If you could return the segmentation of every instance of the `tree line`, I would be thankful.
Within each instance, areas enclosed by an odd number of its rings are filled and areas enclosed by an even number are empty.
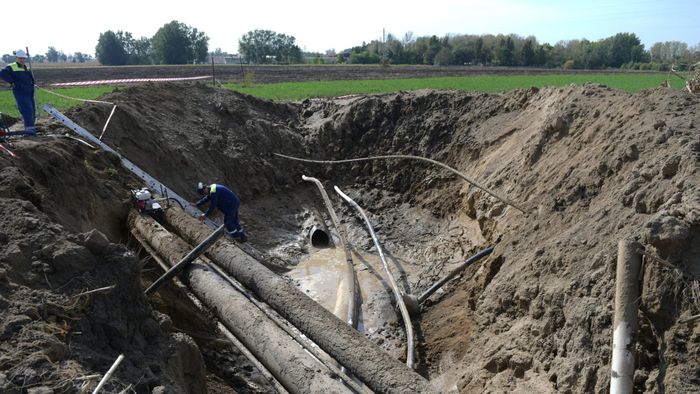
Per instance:
[[[57,50],[54,46],[50,46],[46,54],[30,54],[31,56],[32,62],[36,63],[53,62],[64,62],[85,63],[94,59],[91,55],[79,52],[76,52],[72,54],[67,54],[62,51]],[[4,63],[12,63],[16,58],[10,54],[5,54],[1,56]]]
[[[204,32],[175,20],[161,27],[152,38],[144,37],[135,40],[130,32],[118,31],[116,33],[110,30],[100,34],[95,51],[97,59],[102,65],[129,65],[152,64],[188,64],[206,62],[208,55],[208,43],[209,39]]]
[[[469,65],[579,69],[601,69],[610,68],[668,70],[674,63],[679,71],[700,61],[700,44],[690,48],[686,43],[676,41],[658,42],[647,51],[634,33],[621,33],[596,41],[584,39],[560,41],[553,45],[538,42],[535,36],[522,37],[517,35],[456,35],[415,37],[411,31],[400,37],[390,34],[384,39],[371,41],[336,53],[332,50],[323,55],[319,53],[303,53],[292,36],[268,30],[252,30],[238,40],[241,61],[258,64],[298,64],[306,62],[315,63],[384,64]],[[219,49],[209,53],[207,34],[197,29],[175,20],[164,25],[151,37],[134,38],[130,32],[109,30],[100,34],[95,50],[97,60],[104,65],[179,64],[204,63],[212,55],[227,55]],[[92,60],[92,56],[78,52],[68,55],[50,46],[46,55],[32,55],[34,62],[55,62],[62,61],[83,62]],[[15,59],[12,55],[3,55],[2,60],[8,63]]]
[[[443,37],[429,36],[414,38],[410,32],[400,39],[390,34],[384,42],[377,40],[354,47],[344,53],[339,55],[337,61],[351,63],[450,65],[481,65],[531,67],[559,67],[567,69],[593,69],[616,68],[668,70],[671,64],[680,63],[686,67],[700,61],[700,44],[690,49],[686,43],[674,41],[654,44],[649,51],[645,50],[639,38],[633,33],[621,33],[596,41],[590,41],[585,39],[561,41],[553,45],[538,42],[534,36],[524,37],[516,35],[451,35]]]

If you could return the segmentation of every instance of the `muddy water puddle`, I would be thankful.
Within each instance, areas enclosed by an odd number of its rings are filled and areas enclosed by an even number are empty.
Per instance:
[[[297,286],[313,299],[344,321],[348,321],[348,310],[350,277],[345,252],[338,248],[328,248],[318,249],[312,248],[309,258],[300,262],[294,269],[286,274],[293,279]],[[392,304],[392,295],[390,287],[384,279],[386,275],[380,259],[375,255],[361,254],[353,252],[353,259],[357,281],[359,300],[358,330],[369,335],[386,330],[390,327],[396,326],[398,316]]]

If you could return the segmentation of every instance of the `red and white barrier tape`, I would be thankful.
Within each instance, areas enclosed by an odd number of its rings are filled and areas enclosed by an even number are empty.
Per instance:
[[[211,78],[211,76],[199,76],[195,77],[166,78],[147,78],[125,79],[100,80],[90,81],[69,82],[61,83],[54,83],[49,86],[55,87],[84,86],[94,85],[115,84],[133,83],[146,82],[164,82],[177,81],[198,80],[202,79]]]

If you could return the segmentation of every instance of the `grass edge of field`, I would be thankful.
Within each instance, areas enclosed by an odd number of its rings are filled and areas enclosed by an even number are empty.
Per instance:
[[[246,83],[225,83],[221,86],[227,89],[251,95],[258,98],[276,101],[297,101],[309,98],[334,97],[358,94],[373,94],[426,89],[447,90],[462,90],[468,92],[488,92],[493,93],[534,87],[541,88],[550,86],[557,87],[573,84],[580,85],[587,83],[601,84],[611,88],[632,93],[660,86],[669,79],[667,73],[643,74],[566,74],[440,77],[388,79],[287,82],[266,84]],[[78,87],[52,89],[55,93],[84,100],[94,100],[105,94],[124,86],[106,86]],[[40,108],[45,103],[50,103],[60,111],[79,105],[81,101],[76,101],[53,95],[40,88],[37,93]],[[12,92],[8,91],[0,91],[0,112],[13,117],[19,117]],[[682,89],[685,85],[679,78],[671,79],[672,89]]]

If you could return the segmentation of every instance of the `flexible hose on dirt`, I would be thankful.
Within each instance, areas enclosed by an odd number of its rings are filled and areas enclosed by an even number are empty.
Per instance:
[[[171,200],[176,202],[180,207],[180,208],[184,210],[184,207],[182,203],[177,199],[172,197],[167,197],[166,200]]]
[[[471,184],[508,205],[524,213],[528,211],[508,199],[499,195],[491,190],[471,179],[459,171],[440,162],[424,157],[409,155],[385,155],[368,157],[351,159],[335,160],[317,160],[300,158],[273,152],[273,155],[288,159],[310,163],[327,164],[337,164],[364,161],[386,159],[411,159],[425,161],[439,166],[452,172]]]
[[[384,254],[376,235],[367,216],[360,206],[356,202],[346,195],[336,186],[334,186],[334,190],[345,200],[353,206],[362,216],[368,228],[370,234],[378,251],[379,256],[387,273],[388,278],[401,313],[405,326],[407,338],[407,352],[406,363],[408,367],[413,368],[414,348],[414,337],[412,324],[409,313],[403,299],[403,297],[390,270],[385,258]]]
[[[315,178],[302,175],[303,180],[315,183],[319,190],[326,206],[334,226],[338,234],[340,241],[345,253],[350,283],[348,291],[349,295],[348,312],[348,324],[356,329],[358,323],[357,319],[356,296],[355,284],[356,280],[354,267],[351,252],[346,241],[346,238],[344,233],[340,226],[339,220],[328,196],[321,182]]]
[[[444,277],[436,282],[428,289],[421,294],[418,298],[418,304],[422,304],[426,300],[436,291],[440,288],[451,279],[461,272],[468,266],[484,257],[488,255],[493,251],[493,247],[488,247],[469,258],[449,273]]]

